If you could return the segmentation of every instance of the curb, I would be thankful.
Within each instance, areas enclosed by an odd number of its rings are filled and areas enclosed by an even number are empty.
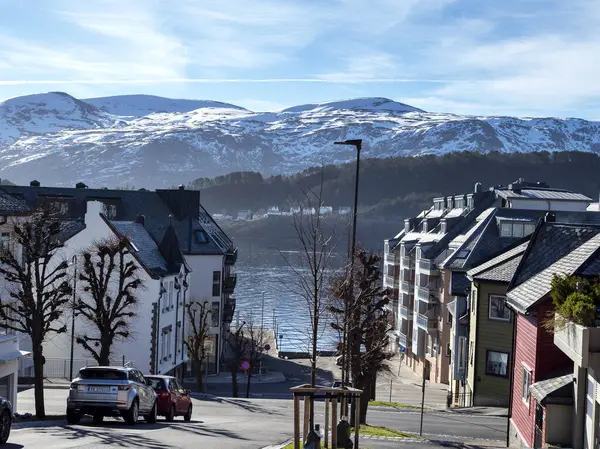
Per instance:
[[[260,449],[281,449],[290,444],[293,442],[293,439],[289,439],[289,440],[279,444],[267,446]]]
[[[60,420],[48,420],[36,421],[36,420],[17,422],[19,423],[13,423],[11,427],[12,430],[17,430],[30,428],[47,427],[53,427],[65,425],[65,418]]]
[[[70,384],[44,384],[44,389],[60,389],[69,390],[70,388]],[[17,387],[19,390],[31,389],[35,387],[33,384],[18,384]]]

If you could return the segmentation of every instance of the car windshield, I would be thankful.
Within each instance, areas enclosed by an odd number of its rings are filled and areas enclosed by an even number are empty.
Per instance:
[[[146,378],[150,383],[150,385],[154,390],[165,389],[165,384],[163,379],[159,378],[154,378],[146,377]]]
[[[97,379],[120,380],[127,380],[127,373],[122,371],[106,369],[81,369],[78,376],[82,379]]]

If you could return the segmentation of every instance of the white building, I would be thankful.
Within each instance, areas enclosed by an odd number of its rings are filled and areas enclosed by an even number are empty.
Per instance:
[[[209,372],[217,372],[222,358],[224,334],[228,333],[235,309],[233,293],[236,283],[236,276],[231,269],[237,258],[237,251],[232,242],[201,205],[199,192],[188,190],[126,191],[83,188],[44,188],[33,182],[31,186],[8,186],[1,195],[33,209],[43,204],[51,205],[61,214],[65,224],[63,257],[70,259],[96,240],[112,236],[122,236],[130,239],[132,253],[147,287],[141,292],[134,329],[130,340],[115,344],[112,356],[115,362],[132,361],[142,372],[169,373],[183,376],[184,367],[190,370],[183,341],[190,329],[183,308],[192,301],[207,302],[210,308]],[[69,333],[50,338],[44,345],[46,377],[68,377],[68,371],[71,335],[70,314],[63,319],[68,323]],[[90,360],[76,343],[74,358],[84,365]],[[77,318],[75,325],[77,335],[84,323]],[[22,374],[28,374],[29,365],[25,362],[21,364]],[[6,238],[9,242],[12,237],[8,232]]]
[[[238,220],[251,220],[253,216],[252,211],[250,210],[243,210],[238,212],[237,217]]]
[[[329,215],[333,213],[333,207],[329,206],[321,206],[319,211],[320,215]]]
[[[281,211],[280,211],[278,206],[270,206],[267,211],[267,215],[271,216],[271,215],[275,216],[279,216],[282,215]]]
[[[352,212],[352,208],[350,207],[340,207],[338,210],[338,214],[341,215],[346,215],[351,213]]]

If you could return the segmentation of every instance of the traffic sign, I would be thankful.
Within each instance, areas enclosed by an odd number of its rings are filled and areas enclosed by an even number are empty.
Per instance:
[[[400,353],[404,353],[406,352],[406,348],[402,346],[400,348]]]
[[[265,347],[265,349],[267,352],[270,351],[271,347],[269,344],[266,344]]]
[[[246,371],[250,369],[250,363],[246,360],[244,360],[241,364],[241,369]]]

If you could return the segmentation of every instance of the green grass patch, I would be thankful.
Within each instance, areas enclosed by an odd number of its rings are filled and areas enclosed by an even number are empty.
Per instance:
[[[416,409],[420,409],[421,407],[416,405],[412,405],[404,404],[396,402],[378,401],[369,401],[369,406],[382,407],[390,407],[399,409],[403,408]],[[429,409],[429,407],[424,407],[425,410]]]
[[[385,427],[365,425],[361,425],[359,430],[359,434],[362,435],[392,437],[415,438],[416,436],[410,433],[399,431]],[[352,429],[352,434],[354,433],[354,429]]]

